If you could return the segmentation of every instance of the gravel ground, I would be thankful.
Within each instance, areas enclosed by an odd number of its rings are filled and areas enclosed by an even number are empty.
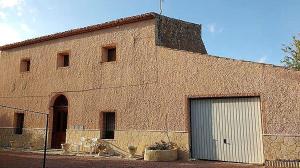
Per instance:
[[[146,168],[204,168],[212,168],[216,167],[221,168],[235,168],[239,167],[248,168],[261,168],[262,166],[242,164],[228,163],[223,162],[203,161],[191,161],[185,162],[181,161],[171,162],[148,162],[141,160],[133,160],[119,159],[115,158],[113,159],[89,157],[67,156],[52,155],[47,157],[46,167],[51,168],[86,168],[133,168],[137,167]],[[0,168],[37,168],[42,167],[42,163],[43,155],[30,153],[5,151],[6,152],[0,152]]]

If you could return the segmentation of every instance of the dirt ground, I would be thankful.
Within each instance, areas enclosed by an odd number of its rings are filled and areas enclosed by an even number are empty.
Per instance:
[[[203,161],[189,161],[185,162],[181,161],[171,162],[148,162],[141,160],[112,159],[100,158],[90,157],[68,156],[51,155],[47,157],[46,167],[51,168],[133,168],[137,167],[144,168],[202,168],[212,168],[216,167],[221,168],[236,168],[240,167],[247,168],[261,168],[262,166],[242,164],[230,163],[221,162]],[[21,152],[10,152],[6,151],[4,152],[0,152],[0,168],[37,168],[42,167],[43,154],[37,154]]]

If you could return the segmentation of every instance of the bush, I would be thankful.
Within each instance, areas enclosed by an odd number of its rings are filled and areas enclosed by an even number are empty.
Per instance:
[[[176,145],[174,143],[170,142],[166,142],[162,140],[159,142],[155,142],[155,144],[149,146],[148,149],[151,150],[170,150],[176,148]]]
[[[128,148],[130,150],[136,150],[138,148],[132,145],[129,145]]]

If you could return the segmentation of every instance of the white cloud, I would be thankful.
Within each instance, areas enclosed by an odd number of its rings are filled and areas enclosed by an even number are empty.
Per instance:
[[[33,32],[34,32],[27,24],[23,23],[19,25],[12,25],[8,23],[1,23],[0,21],[0,45],[4,45],[5,44],[17,42],[29,37],[32,36]]]
[[[0,8],[11,8],[21,5],[23,2],[23,0],[0,0]]]
[[[33,32],[32,31],[27,24],[22,23],[20,26],[21,30],[27,33]]]
[[[215,31],[215,24],[208,24],[207,27],[208,31],[212,33],[216,32]]]
[[[7,17],[5,13],[0,11],[0,19],[3,20],[7,18],[5,17]]]
[[[35,23],[36,23],[37,20],[35,16],[32,17],[32,22]]]
[[[205,28],[206,28],[208,32],[213,33],[219,33],[223,32],[223,28],[219,28],[215,23],[209,23],[211,24],[207,24]]]
[[[30,7],[31,6],[26,5],[25,0],[0,0],[0,45],[17,42],[18,41],[23,40],[32,36],[34,32],[26,22],[26,19],[22,18],[26,11],[28,11],[25,16],[28,16],[28,14],[33,15],[30,17],[35,18],[35,9]],[[14,18],[14,17],[20,21],[16,22],[9,18]],[[13,12],[14,13],[8,12],[6,12],[6,10],[12,10]],[[17,23],[20,22],[22,23]]]
[[[22,16],[23,14],[23,6],[20,5],[16,7],[17,15],[18,16]]]
[[[20,11],[18,11],[17,14],[17,16],[22,16],[24,14]]]
[[[23,15],[24,5],[25,5],[24,0],[0,0],[0,9],[4,9],[5,10],[7,8],[11,8],[16,11],[14,12],[18,15],[16,16],[21,16]],[[0,18],[4,19],[3,18],[3,16],[6,16],[6,12],[5,14],[4,11],[0,12]]]
[[[16,42],[21,40],[21,34],[13,27],[8,24],[4,23],[0,23],[0,45],[6,44],[9,43]]]
[[[263,56],[257,60],[257,62],[262,63],[266,63],[267,57],[268,56]]]

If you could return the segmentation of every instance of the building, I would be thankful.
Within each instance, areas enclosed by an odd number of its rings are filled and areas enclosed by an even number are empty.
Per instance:
[[[250,163],[262,163],[268,160],[293,160],[300,159],[300,72],[273,65],[230,59],[208,55],[201,38],[201,26],[152,13],[125,18],[114,21],[46,36],[6,45],[0,47],[0,104],[50,113],[49,147],[59,148],[61,143],[78,143],[81,137],[100,137],[112,145],[117,152],[126,153],[128,144],[138,146],[138,153],[141,154],[145,146],[161,140],[170,140],[180,147],[180,159],[192,158]],[[1,146],[8,146],[11,139],[15,139],[21,146],[43,147],[45,116],[4,109],[0,109],[0,130]]]

